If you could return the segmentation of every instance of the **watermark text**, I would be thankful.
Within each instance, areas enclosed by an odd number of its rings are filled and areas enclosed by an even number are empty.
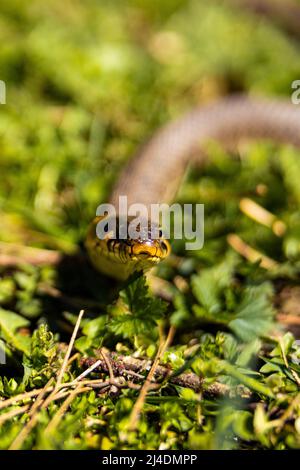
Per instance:
[[[102,218],[97,225],[96,230],[97,238],[102,239],[110,238],[113,239],[145,239],[149,238],[154,239],[162,238],[169,239],[186,240],[185,245],[186,250],[199,250],[203,247],[204,241],[204,204],[184,204],[182,205],[175,203],[171,205],[165,204],[151,204],[150,208],[142,204],[137,203],[127,206],[127,196],[120,196],[118,208],[111,204],[102,204],[97,208],[96,215]]]
[[[300,104],[300,80],[296,80],[292,82],[291,87],[294,91],[291,96],[291,100],[293,104],[298,105]]]
[[[2,104],[6,104],[6,85],[4,81],[2,80],[0,80],[0,105]]]

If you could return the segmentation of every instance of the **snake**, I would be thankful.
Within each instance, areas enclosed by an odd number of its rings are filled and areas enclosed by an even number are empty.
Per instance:
[[[152,137],[141,146],[121,173],[111,193],[110,204],[117,208],[120,196],[127,195],[128,205],[139,203],[148,208],[153,204],[170,203],[174,198],[188,165],[202,165],[208,158],[205,146],[208,142],[213,141],[225,146],[235,146],[245,140],[267,140],[300,148],[300,105],[294,105],[290,99],[251,97],[244,95],[231,95],[208,104],[199,106],[157,130]],[[158,232],[156,237],[152,238],[150,228],[153,221],[148,220],[146,234],[133,238],[118,238],[118,230],[110,232],[102,240],[97,237],[96,226],[106,215],[95,217],[89,226],[85,245],[92,264],[101,273],[120,280],[125,280],[135,272],[144,272],[166,258],[171,251],[169,241],[165,239],[162,233]],[[125,214],[117,214],[118,220]]]

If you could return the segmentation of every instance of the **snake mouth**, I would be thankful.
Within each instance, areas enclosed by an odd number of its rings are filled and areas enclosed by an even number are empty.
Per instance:
[[[86,247],[93,265],[100,271],[112,277],[122,280],[128,279],[129,275],[136,271],[146,271],[150,269],[166,258],[171,251],[170,244],[163,236],[161,231],[157,231],[158,237],[152,238],[152,231],[148,231],[139,233],[137,238],[118,238],[117,231],[107,233],[107,234],[102,240],[96,236],[96,229],[97,223],[102,219],[96,217],[90,227],[86,242]]]
[[[117,223],[116,230],[108,233],[102,243],[105,248],[106,253],[117,261],[123,262],[130,261],[143,261],[155,264],[164,259],[168,256],[171,250],[169,243],[166,239],[163,238],[162,231],[156,228],[154,239],[152,232],[153,226],[150,221],[146,221],[140,230],[137,231],[137,237],[131,238],[128,234],[127,238],[120,238],[118,237],[121,220],[117,219]],[[127,223],[130,223],[131,219],[129,216]]]
[[[131,249],[130,251],[132,256],[141,259],[157,260],[163,259],[168,255],[169,250],[164,240],[156,239],[154,240],[131,240]]]

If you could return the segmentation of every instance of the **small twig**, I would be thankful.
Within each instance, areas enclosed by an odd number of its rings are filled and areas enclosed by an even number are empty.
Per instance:
[[[90,390],[90,388],[88,387],[84,387],[83,388],[81,384],[80,385],[69,393],[68,396],[61,406],[50,421],[44,430],[44,434],[48,434],[52,433],[55,428],[57,427],[60,421],[67,410],[69,406],[76,396],[82,392]]]
[[[76,352],[68,361],[68,366],[72,364],[74,361],[80,357],[80,353],[78,352]]]
[[[95,388],[99,389],[108,387],[110,385],[110,381],[109,381],[89,380],[91,381],[83,381],[79,383],[81,384],[79,385],[88,387],[89,390]],[[51,396],[46,404],[47,407],[51,402],[59,400],[69,395],[70,394],[70,390],[68,390],[64,391],[66,387],[66,383],[61,386],[62,391],[58,392],[53,396]],[[77,385],[72,382],[68,384],[69,387]],[[41,408],[45,408],[45,404],[43,404]],[[81,390],[86,390],[86,388],[85,388]]]
[[[28,414],[30,418],[31,418],[41,405],[43,401],[44,397],[52,383],[54,379],[52,376],[49,381],[47,383],[41,390],[33,404]]]
[[[134,406],[130,416],[129,421],[128,429],[132,431],[136,429],[138,423],[139,417],[143,407],[146,396],[151,385],[151,382],[154,376],[157,367],[164,353],[169,346],[173,339],[176,330],[174,326],[171,326],[168,334],[167,338],[164,343],[161,343],[159,347],[154,361],[146,379],[142,387],[138,398]]]
[[[38,397],[36,403],[32,407],[30,414],[31,418],[30,419],[25,426],[17,436],[12,443],[10,447],[11,450],[16,450],[20,448],[28,435],[35,425],[37,421],[40,414],[37,410],[46,408],[56,395],[57,391],[60,387],[62,380],[64,374],[66,370],[77,334],[84,311],[85,310],[81,310],[76,323],[74,329],[62,366],[58,375],[57,381],[55,385],[53,390],[43,402],[44,395],[46,394],[50,384],[51,379],[41,391]]]
[[[248,198],[242,198],[240,201],[240,208],[243,213],[257,222],[271,229],[277,237],[282,237],[286,231],[286,226],[284,222],[277,218],[277,216],[273,214],[252,200]]]
[[[276,431],[278,433],[281,431],[285,423],[292,415],[294,410],[300,403],[300,393],[298,393],[292,401],[286,410],[278,420],[280,423],[277,428]]]
[[[293,376],[298,386],[299,388],[300,386],[300,378],[296,371],[295,372],[292,368],[291,371],[290,369],[291,373]]]
[[[17,266],[21,264],[28,263],[34,265],[57,265],[61,260],[63,256],[63,253],[53,250],[49,250],[21,245],[19,244],[3,242],[1,240],[0,245],[0,266]]]
[[[144,379],[144,376],[143,375],[127,369],[126,368],[123,372],[124,375],[127,375],[135,377],[140,379]]]
[[[12,443],[9,448],[9,450],[19,450],[22,445],[24,441],[37,422],[39,415],[39,413],[35,413],[28,422],[22,429]]]
[[[111,384],[110,380],[106,381],[91,381],[91,383],[87,385],[89,386],[89,387],[97,389],[101,389],[109,387]]]
[[[133,382],[129,382],[127,383],[128,387],[128,388],[136,390],[140,390],[141,389],[141,385],[137,384]]]
[[[38,395],[36,400],[33,404],[29,412],[29,420],[16,437],[10,445],[9,450],[16,450],[20,449],[26,438],[36,423],[39,415],[38,410],[41,406],[44,396],[47,392],[47,390],[51,384],[54,378],[50,378],[46,385],[43,387]]]
[[[81,374],[74,380],[74,383],[81,380],[88,375],[101,364],[101,360],[99,359],[86,370]]]
[[[16,416],[25,412],[29,409],[29,405],[24,405],[24,406],[13,409],[4,414],[0,415],[0,425],[3,425],[4,422]]]
[[[111,382],[112,381],[114,380],[114,374],[112,366],[109,358],[106,354],[103,348],[101,348],[100,353],[102,356],[107,367],[109,374]]]
[[[9,398],[3,401],[0,401],[0,410],[7,407],[15,404],[15,403],[29,399],[38,395],[42,389],[37,389],[33,390],[30,390],[32,391],[22,393]]]
[[[63,376],[66,370],[68,363],[73,347],[79,328],[84,312],[84,310],[81,310],[77,319],[73,332],[72,336],[70,340],[66,354],[64,358],[64,360],[58,376],[54,391],[59,387],[63,378]]]
[[[287,359],[284,349],[284,346],[283,341],[281,336],[278,341],[282,356],[284,363],[287,369],[289,369],[289,365]]]
[[[40,409],[45,409],[53,401],[55,401],[71,395],[72,399],[65,401],[60,409],[57,413],[54,424],[51,424],[50,431],[58,423],[74,397],[78,394],[91,390],[91,388],[104,388],[110,385],[110,382],[101,382],[97,381],[87,381],[81,382],[75,390],[52,394],[43,402],[39,399]],[[24,441],[36,424],[40,415],[40,410],[38,412],[35,407],[35,412],[31,414],[31,418],[14,440],[8,450],[16,450],[20,449]],[[0,423],[1,419],[5,421],[10,418],[25,411],[30,407],[27,405],[18,409],[20,410],[17,414],[17,409],[0,416]],[[61,389],[67,386],[74,386],[74,383],[70,382],[70,383],[60,385]],[[40,394],[50,389],[45,386],[40,392]],[[47,428],[52,421],[52,419],[47,427]],[[4,415],[6,419],[3,419]]]
[[[256,250],[244,242],[240,237],[235,234],[230,234],[227,236],[227,240],[230,246],[241,255],[249,261],[253,263],[260,261],[260,266],[265,269],[270,270],[274,269],[278,267],[278,263],[260,252]]]
[[[126,376],[130,375],[140,380],[146,378],[141,374],[145,372],[149,373],[152,364],[150,360],[146,359],[135,358],[131,356],[120,355],[110,352],[111,360],[111,364],[115,374]],[[201,391],[203,384],[203,379],[193,372],[185,372],[171,376],[170,375],[169,380],[171,384],[177,385],[184,387],[190,388],[197,392]],[[170,374],[170,369],[164,366],[158,365],[155,370],[153,379],[161,378],[164,379]],[[81,360],[81,365],[84,366],[88,365],[89,367],[97,362],[98,364],[100,359],[93,358],[86,358]],[[107,371],[107,366],[103,360],[100,360],[99,370]],[[212,385],[207,387],[207,393],[209,396]],[[215,387],[211,394],[215,396]]]
[[[1,402],[0,403],[0,409],[7,408],[16,404],[21,401],[24,401],[35,397],[39,395],[43,390],[47,393],[51,392],[55,389],[51,386],[46,388],[37,389],[17,395]],[[111,383],[108,381],[104,382],[98,379],[92,380],[80,381],[81,385],[88,385],[94,388],[98,388],[103,386],[107,386]],[[70,388],[71,387],[76,386],[76,382],[80,376],[72,382],[65,383],[60,385],[60,389]],[[69,391],[64,392],[60,392],[55,395],[55,397],[52,396],[51,400],[48,402],[61,398],[64,394],[68,395]],[[23,405],[28,407],[30,407],[29,403],[28,405]],[[0,415],[1,417],[5,415]],[[97,366],[93,367],[96,368]]]
[[[294,315],[289,314],[279,313],[276,317],[279,322],[288,325],[300,325],[300,316]]]
[[[81,319],[84,313],[83,309],[79,314],[76,324],[74,328],[72,336],[70,341],[68,347],[62,366],[58,375],[58,378],[56,383],[51,393],[50,394],[43,403],[41,408],[47,408],[49,404],[54,398],[56,396],[57,392],[60,388],[64,388],[68,386],[69,384],[69,383],[63,384],[61,383],[65,372],[68,365],[69,359],[74,343],[80,324]],[[73,380],[70,384],[74,386],[74,382]]]

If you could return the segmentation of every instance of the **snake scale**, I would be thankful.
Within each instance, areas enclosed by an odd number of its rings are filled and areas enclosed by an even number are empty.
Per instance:
[[[265,139],[288,144],[300,148],[300,107],[287,100],[255,98],[233,95],[211,104],[194,109],[178,119],[166,125],[155,133],[153,137],[141,147],[121,174],[112,192],[110,202],[117,208],[119,196],[127,195],[128,204],[141,203],[148,207],[152,204],[172,201],[187,166],[190,162],[200,164],[206,159],[206,153],[202,151],[207,141],[215,141],[223,145],[237,145],[241,140]],[[97,217],[90,226],[86,242],[87,250],[93,265],[99,270],[111,276],[121,279],[125,279],[136,270],[146,270],[167,256],[170,250],[168,242],[162,238],[153,239],[149,236],[141,240],[127,238],[126,240],[112,239],[99,240],[96,235]]]

